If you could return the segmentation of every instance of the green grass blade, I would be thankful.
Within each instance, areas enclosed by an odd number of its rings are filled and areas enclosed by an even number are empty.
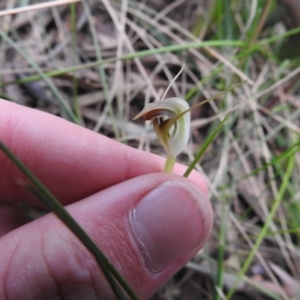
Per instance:
[[[58,217],[73,233],[86,247],[94,256],[116,296],[121,300],[126,300],[127,298],[115,280],[115,278],[118,282],[131,298],[137,300],[138,298],[123,278],[113,266],[91,238],[82,228],[55,197],[15,155],[0,141],[0,148],[4,153],[20,170],[31,182],[27,187],[45,206],[55,213]]]
[[[214,41],[200,41],[187,43],[185,44],[173,45],[152,49],[143,50],[138,52],[132,53],[127,54],[119,58],[115,57],[84,64],[58,70],[42,73],[45,77],[53,77],[62,75],[80,70],[91,68],[106,64],[113,63],[120,60],[121,61],[131,60],[131,59],[144,57],[151,56],[155,54],[165,53],[170,52],[177,52],[194,48],[218,47],[229,46],[238,47],[242,47],[245,45],[244,42],[235,40],[230,41],[224,40],[218,40]],[[39,73],[38,75],[34,75],[23,78],[23,79],[11,82],[11,83],[26,83],[39,80],[43,77]],[[0,85],[1,86],[7,85],[7,83]]]
[[[226,235],[227,231],[226,220],[228,220],[228,213],[224,199],[223,198],[221,205],[222,214],[219,238],[218,240],[217,255],[217,270],[215,282],[215,286],[219,288],[221,290],[223,290],[224,284],[224,274],[225,270],[224,263],[224,259],[226,248]],[[221,296],[219,292],[215,288],[215,293],[214,298],[217,300],[221,299]]]
[[[241,181],[247,179],[258,174],[262,171],[267,169],[269,166],[273,166],[283,160],[288,158],[292,155],[299,151],[300,146],[300,142],[299,142],[297,143],[296,143],[279,155],[274,158],[270,161],[266,163],[261,167],[256,169],[242,177],[238,180]]]
[[[71,42],[72,56],[71,60],[72,64],[76,64],[76,54],[78,50],[77,46],[77,42],[76,21],[76,3],[71,3],[70,5],[71,29],[72,37]],[[78,81],[77,76],[73,76],[73,85],[72,89],[73,93],[73,109],[78,120],[80,120],[80,123],[82,123],[81,115],[78,100]]]
[[[251,263],[261,244],[266,235],[267,235],[270,224],[273,219],[278,208],[282,200],[284,194],[289,184],[289,180],[291,175],[294,168],[295,154],[289,157],[286,171],[281,185],[277,196],[273,204],[270,212],[262,229],[256,239],[255,245],[249,254],[244,264],[239,272],[237,276],[237,280],[236,281],[228,293],[226,297],[227,300],[230,300],[233,295],[238,284],[241,279],[245,273],[249,268]]]
[[[233,180],[232,183],[235,184],[242,181],[259,174],[261,172],[266,170],[269,166],[273,166],[273,167],[278,163],[285,159],[287,159],[292,155],[299,151],[300,147],[300,142],[296,143],[279,155],[273,158],[268,162],[264,164],[260,167],[255,169],[247,174],[243,176],[237,180]],[[227,186],[223,186],[219,189],[223,190],[227,188],[229,186],[225,185]]]
[[[244,47],[246,42],[234,40],[230,41],[220,40],[216,40],[214,41],[205,41],[193,42],[180,45],[172,45],[154,49],[146,50],[141,51],[125,55],[118,60],[124,60],[122,61],[130,60],[137,57],[144,57],[160,53],[174,52],[178,52],[184,50],[195,48],[216,47],[230,46],[235,47]],[[110,58],[103,60],[98,60],[94,62],[79,65],[66,68],[60,70],[56,70],[42,73],[47,77],[54,77],[77,71],[94,67],[105,64],[116,62],[118,58]],[[272,43],[280,40],[290,36],[298,34],[300,32],[300,28],[295,28],[284,33],[276,36],[258,41],[255,45],[250,48],[254,51],[259,48],[263,45]],[[39,80],[43,77],[39,74],[37,75],[28,76],[19,80],[6,83],[1,83],[0,86],[5,86],[9,84],[22,83],[26,83]],[[217,73],[223,69],[223,65],[219,67],[218,72],[212,72]],[[211,78],[211,75],[208,76]]]
[[[225,123],[230,114],[230,111],[220,123],[217,127],[209,136],[205,141],[203,145],[200,148],[197,154],[194,159],[189,166],[183,176],[186,177],[188,177],[189,176],[191,172],[202,157],[205,152],[209,146],[213,141],[220,131]]]
[[[72,111],[68,105],[66,101],[61,95],[58,90],[49,79],[42,71],[35,61],[30,58],[25,51],[24,51],[5,33],[1,30],[0,31],[0,35],[3,40],[4,40],[14,48],[23,58],[27,60],[29,64],[33,67],[38,74],[38,77],[43,79],[46,83],[54,95],[57,99],[61,107],[65,113],[68,118],[75,123],[80,124],[79,120],[77,118]]]
[[[225,22],[225,26],[222,27],[225,29],[225,33],[222,35],[227,38],[225,39],[231,40],[233,37],[233,27],[232,20],[233,20],[231,8],[230,3],[231,5],[231,1],[227,0],[224,1],[224,6]]]

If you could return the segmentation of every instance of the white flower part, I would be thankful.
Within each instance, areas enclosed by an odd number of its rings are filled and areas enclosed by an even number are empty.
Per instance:
[[[189,139],[190,131],[190,111],[188,111],[176,121],[176,122],[171,128],[169,132],[169,149],[170,153],[169,154],[175,157],[182,152],[188,143]],[[174,103],[174,107],[172,111],[176,116],[183,112],[189,109],[188,103],[184,99],[178,98],[170,98],[162,101],[163,102],[167,101],[173,103]]]
[[[136,119],[143,116],[144,120],[153,120],[153,126],[156,133],[160,141],[164,147],[168,155],[175,157],[185,148],[187,144],[189,139],[190,129],[190,108],[188,104],[184,99],[178,98],[171,98],[151,103],[146,106],[134,119]]]

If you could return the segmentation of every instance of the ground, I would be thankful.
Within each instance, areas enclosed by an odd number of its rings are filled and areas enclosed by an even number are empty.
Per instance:
[[[0,1],[1,10],[7,10],[0,19],[1,29],[0,59],[1,97],[28,106],[55,114],[131,146],[165,156],[165,152],[149,124],[141,120],[133,121],[133,117],[139,113],[146,103],[159,100],[169,84],[184,64],[184,70],[168,92],[166,98],[175,97],[184,98],[190,105],[198,103],[244,81],[244,84],[192,111],[191,136],[187,147],[178,157],[179,162],[189,165],[202,146],[228,112],[230,116],[216,138],[211,143],[195,168],[207,178],[215,216],[215,224],[210,240],[194,259],[161,289],[152,299],[224,299],[234,291],[232,299],[299,299],[300,262],[299,144],[300,122],[299,73],[299,18],[295,17],[300,10],[299,1],[180,1],[103,1],[93,0],[52,6],[49,1],[43,9],[35,8],[27,12],[21,10],[13,13],[8,10],[15,8],[14,1]],[[24,9],[35,1],[21,1]]]

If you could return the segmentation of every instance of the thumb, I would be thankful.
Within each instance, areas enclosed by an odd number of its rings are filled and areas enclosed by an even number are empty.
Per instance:
[[[145,175],[126,181],[95,194],[85,199],[68,206],[68,210],[81,225],[86,230],[141,299],[147,299],[166,281],[200,250],[208,237],[212,226],[212,212],[210,204],[205,194],[198,186],[203,186],[203,182],[198,185],[184,178],[171,174],[159,173]],[[5,288],[0,290],[0,299],[115,299],[102,273],[93,257],[73,235],[53,214],[49,214],[6,235],[0,239],[0,250],[3,259],[0,268],[0,285]]]

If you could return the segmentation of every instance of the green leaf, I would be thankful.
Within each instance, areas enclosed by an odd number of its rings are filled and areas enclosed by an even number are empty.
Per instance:
[[[61,204],[55,197],[37,178],[8,148],[0,141],[0,149],[20,170],[30,181],[31,183],[26,185],[26,188],[33,194],[62,221],[94,256],[116,296],[119,300],[126,300],[127,298],[118,284],[118,282],[132,299],[137,300],[138,298],[123,278],[113,266],[91,238]]]
[[[209,146],[213,141],[220,131],[230,114],[230,111],[220,123],[217,127],[209,136],[205,141],[203,145],[200,148],[197,154],[194,159],[189,166],[183,176],[186,177],[188,177],[196,165],[200,160],[205,152]]]

